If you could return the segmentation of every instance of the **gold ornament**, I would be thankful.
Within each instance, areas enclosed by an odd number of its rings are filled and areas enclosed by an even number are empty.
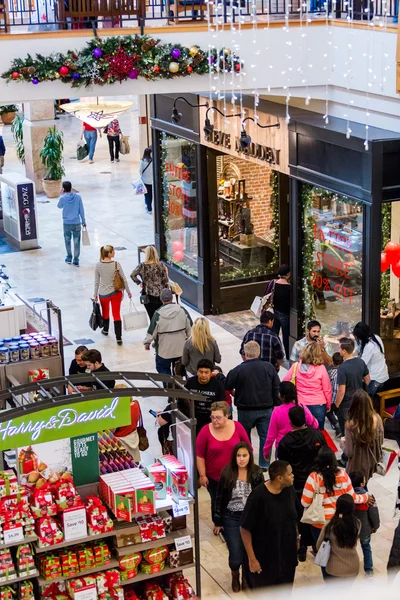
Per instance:
[[[229,56],[231,52],[232,51],[228,48],[225,48],[224,50],[224,54],[227,56]]]
[[[171,62],[168,68],[171,73],[177,73],[179,70],[179,64],[176,62]]]
[[[57,80],[58,79],[60,78],[60,74],[58,72],[54,72],[54,76]]]
[[[195,56],[197,55],[199,50],[197,46],[192,46],[191,48],[190,46],[189,52],[190,56]]]

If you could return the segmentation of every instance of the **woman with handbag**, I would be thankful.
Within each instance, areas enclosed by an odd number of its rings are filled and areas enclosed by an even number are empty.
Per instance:
[[[366,479],[366,484],[376,471],[376,468],[382,457],[382,446],[384,438],[384,432],[382,419],[374,410],[372,401],[368,393],[363,390],[357,390],[352,397],[352,402],[349,411],[349,417],[345,424],[345,435],[344,452],[348,458],[346,470],[349,473],[356,471],[362,473]]]
[[[130,411],[131,415],[131,423],[125,426],[116,428],[113,432],[118,439],[127,451],[132,457],[136,463],[140,462],[139,439],[138,426],[141,415],[141,410],[140,405],[137,399],[131,397]],[[117,384],[114,389],[120,388],[121,389],[128,389],[127,384]],[[122,395],[126,395],[124,392]]]
[[[208,319],[201,317],[196,319],[192,327],[190,337],[186,340],[183,348],[182,363],[188,372],[193,376],[197,374],[197,365],[200,360],[205,358],[210,360],[214,365],[221,362],[221,354],[217,343],[211,334]]]
[[[118,119],[114,119],[104,128],[104,132],[107,136],[109,147],[109,151],[111,163],[114,163],[114,160],[119,163],[120,143],[120,136],[122,133]]]
[[[290,318],[290,269],[288,265],[281,265],[279,268],[278,277],[275,281],[272,293],[272,304],[275,316],[274,321],[273,330],[279,335],[281,328],[282,330],[282,340],[287,360],[289,360],[290,353],[289,348]]]
[[[145,251],[145,258],[144,262],[139,264],[133,271],[130,276],[133,281],[142,288],[140,301],[144,305],[150,320],[150,322],[156,310],[162,306],[160,295],[162,290],[168,288],[168,274],[166,266],[160,260],[155,246],[148,246]]]
[[[345,494],[338,498],[335,513],[329,523],[323,527],[317,542],[317,548],[319,551],[324,542],[329,542],[329,545],[325,545],[324,554],[322,561],[320,551],[316,557],[316,563],[320,564],[324,580],[343,578],[347,580],[356,578],[359,572],[360,565],[360,561],[357,550],[357,542],[360,530],[360,522],[357,518],[355,512],[355,502],[351,495]]]
[[[144,184],[146,188],[146,192],[144,196],[146,207],[148,214],[152,214],[152,201],[153,195],[152,191],[153,185],[153,176],[152,153],[152,149],[153,148],[149,147],[144,150],[143,156],[140,162],[139,169],[139,173]]]
[[[115,252],[114,247],[109,245],[100,248],[100,260],[96,265],[95,270],[94,293],[94,301],[100,301],[103,319],[103,325],[102,334],[108,336],[110,320],[110,304],[114,321],[114,329],[118,346],[122,344],[122,324],[120,310],[123,297],[123,291],[126,290],[129,298],[132,298],[128,283],[122,268],[118,261],[114,261]]]
[[[356,504],[370,504],[374,502],[373,497],[368,494],[357,494],[355,493],[349,476],[344,469],[339,468],[335,454],[331,448],[325,446],[320,449],[314,468],[307,480],[304,488],[301,503],[305,509],[301,521],[311,525],[311,532],[315,541],[318,540],[323,526],[331,520],[335,513],[338,498],[344,494],[350,494]]]

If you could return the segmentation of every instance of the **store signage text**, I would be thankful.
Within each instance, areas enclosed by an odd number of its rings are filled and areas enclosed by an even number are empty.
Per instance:
[[[25,416],[1,422],[0,427],[0,450],[7,449],[29,445],[33,442],[47,442],[79,435],[89,434],[102,429],[107,429],[130,424],[130,397],[115,397],[107,399],[88,400],[84,402],[78,402],[61,408],[53,407],[33,413],[31,418]]]
[[[240,143],[240,138],[235,136],[235,151],[240,154],[261,160],[270,164],[279,165],[280,163],[280,150],[252,142],[248,148],[241,148]],[[215,145],[223,147],[229,150],[232,150],[231,134],[215,130],[210,135],[205,137],[205,140]]]
[[[181,204],[189,202],[189,196],[186,191],[174,183],[170,182],[168,184],[168,212],[175,217],[182,217],[182,211]],[[166,173],[172,175],[177,179],[186,183],[191,183],[191,174],[189,170],[185,168],[166,161],[165,166]],[[176,202],[177,199],[180,202]]]
[[[335,283],[327,277],[323,276],[323,274],[312,271],[310,281],[312,286],[316,288],[325,292],[333,291],[335,294],[337,299],[348,299],[348,304],[352,306],[352,299],[355,294],[355,292],[341,283]]]
[[[18,186],[18,201],[20,217],[20,232],[22,241],[36,239],[37,235],[36,230],[35,207],[34,202],[34,195],[33,184],[29,183],[30,184],[22,184]]]

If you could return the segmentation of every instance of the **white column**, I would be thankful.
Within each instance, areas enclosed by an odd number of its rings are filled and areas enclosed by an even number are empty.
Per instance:
[[[41,161],[40,152],[42,150],[44,139],[49,129],[55,125],[54,116],[54,102],[50,100],[34,101],[24,103],[24,121],[23,126],[26,176],[35,182],[36,193],[41,193],[44,191],[42,181],[44,174],[44,167]]]

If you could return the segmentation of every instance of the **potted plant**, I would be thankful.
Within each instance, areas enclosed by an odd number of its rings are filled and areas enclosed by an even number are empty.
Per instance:
[[[16,144],[16,151],[17,157],[24,165],[25,161],[25,152],[23,140],[23,125],[24,117],[17,114],[12,122],[11,127],[11,131],[13,135],[14,140]]]
[[[18,112],[18,108],[19,107],[14,104],[10,105],[6,105],[0,106],[0,113],[1,119],[4,124],[11,124],[15,117],[17,110]]]
[[[63,134],[57,130],[56,125],[48,130],[48,132],[44,140],[44,144],[40,154],[42,162],[45,167],[45,174],[43,180],[43,188],[48,198],[56,198],[60,195],[62,178],[65,173],[65,170],[63,166]]]

